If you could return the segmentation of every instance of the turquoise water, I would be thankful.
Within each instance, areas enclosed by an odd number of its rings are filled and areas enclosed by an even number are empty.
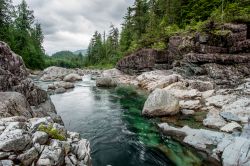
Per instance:
[[[167,166],[178,165],[182,166],[197,165],[201,165],[201,161],[191,151],[180,144],[167,137],[163,138],[159,132],[155,121],[147,119],[141,116],[140,111],[145,99],[142,95],[135,93],[128,88],[114,89],[107,89],[97,88],[94,81],[89,78],[91,77],[85,77],[83,81],[78,83],[77,84],[75,89],[67,93],[51,96],[52,100],[55,105],[59,115],[61,115],[67,129],[78,132],[80,133],[82,137],[88,139],[91,143],[91,153],[93,166],[105,166],[109,165],[116,166]]]

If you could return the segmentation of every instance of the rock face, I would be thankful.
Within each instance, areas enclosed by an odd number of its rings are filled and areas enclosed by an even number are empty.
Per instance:
[[[35,85],[32,80],[27,78],[28,74],[21,57],[13,53],[5,43],[0,42],[0,165],[23,165],[27,166],[32,165],[59,165],[84,165],[91,166],[91,161],[89,143],[86,139],[81,139],[79,134],[77,133],[68,132],[62,124],[63,124],[61,117],[57,114],[54,106],[47,94],[48,93]],[[63,87],[68,88],[72,86],[71,83],[63,83]],[[75,160],[71,160],[72,156],[75,156]],[[70,80],[74,80],[75,77],[70,77]],[[73,164],[68,163],[72,161],[76,162]],[[56,132],[57,137],[52,134]]]
[[[179,103],[178,99],[171,94],[164,90],[160,89],[156,89],[156,90],[152,92],[145,103],[142,113],[144,115],[152,117],[159,116],[173,115],[178,113],[179,111]]]
[[[171,64],[173,61],[173,57],[170,56],[167,52],[154,50],[152,49],[142,49],[126,57],[120,61],[118,62],[117,67],[120,70],[126,73],[131,74],[139,73],[152,70],[155,69],[167,69],[171,68]]]
[[[243,24],[235,24],[213,25],[208,24],[207,27],[215,27],[208,33],[196,33],[195,35],[185,36],[172,36],[169,40],[168,49],[164,51],[159,51],[148,49],[144,49],[130,55],[118,62],[117,68],[124,72],[129,74],[134,73],[140,74],[146,71],[151,71],[157,69],[172,69],[183,76],[183,75],[189,78],[192,76],[206,76],[214,80],[217,85],[231,86],[237,84],[238,80],[250,75],[250,58],[249,54],[250,50],[250,40],[247,36],[247,25]]]

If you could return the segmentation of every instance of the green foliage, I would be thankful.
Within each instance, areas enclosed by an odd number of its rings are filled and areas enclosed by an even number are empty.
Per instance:
[[[54,66],[69,68],[82,68],[84,65],[84,57],[81,53],[77,54],[72,53],[74,52],[68,51],[61,51],[56,53],[51,56],[45,56],[45,67]]]
[[[107,37],[105,31],[103,35],[96,31],[91,40],[88,48],[87,55],[85,58],[85,65],[86,67],[93,66],[98,66],[96,67],[102,66],[106,66],[108,63],[108,66],[114,66],[115,63],[120,59],[119,46],[119,30],[112,25],[111,24],[110,29],[108,36]]]
[[[143,47],[146,48],[165,49],[166,48],[170,37],[176,34],[180,34],[189,32],[198,31],[203,32],[205,25],[208,21],[225,22],[250,22],[250,1],[248,0],[175,0],[150,0],[146,1],[142,0],[136,0],[133,6],[127,10],[127,14],[125,15],[120,38],[120,50],[122,55],[125,55],[132,50],[135,50]]]
[[[46,126],[44,125],[40,125],[38,129],[40,131],[42,131],[48,134],[50,138],[55,139],[62,141],[65,141],[66,140],[65,136],[64,136],[59,132],[61,131],[59,131],[50,124],[51,125]]]

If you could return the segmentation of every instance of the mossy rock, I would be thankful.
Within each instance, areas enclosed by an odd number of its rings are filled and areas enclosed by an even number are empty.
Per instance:
[[[60,131],[55,128],[52,128],[54,127],[50,124],[51,125],[40,125],[38,129],[40,131],[42,131],[48,134],[50,138],[55,139],[62,141],[65,141],[66,139],[66,138],[62,133],[61,135]]]

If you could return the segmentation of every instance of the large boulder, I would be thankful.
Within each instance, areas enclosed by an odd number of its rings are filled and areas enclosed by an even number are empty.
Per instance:
[[[29,104],[26,99],[22,94],[15,92],[0,92],[0,116],[1,118],[15,116],[23,116],[28,118],[32,118],[34,116],[34,112],[31,109]]]
[[[72,73],[70,74],[65,76],[63,80],[63,81],[68,82],[73,82],[82,80],[82,77],[81,76],[77,74]]]
[[[101,78],[97,78],[96,82],[96,86],[101,87],[116,87],[117,85],[118,84],[116,79],[111,77],[99,77]]]
[[[59,81],[63,80],[63,79],[66,75],[76,72],[72,69],[66,69],[66,68],[51,66],[53,67],[50,67],[44,70],[42,74],[41,75],[40,80],[45,81],[55,80],[59,80]]]
[[[160,89],[157,89],[151,93],[145,103],[142,113],[144,115],[152,117],[159,116],[165,116],[177,114],[179,111],[179,101],[176,97],[164,90]]]

